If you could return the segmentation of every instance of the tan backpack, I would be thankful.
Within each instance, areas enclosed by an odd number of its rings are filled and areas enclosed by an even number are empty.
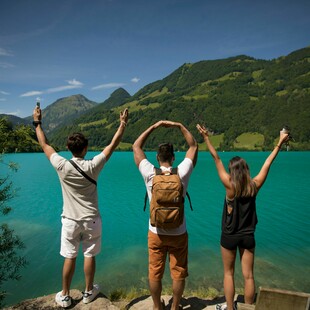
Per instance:
[[[177,172],[178,168],[173,168],[171,172],[162,172],[162,170],[158,168],[154,168],[155,170],[155,175],[153,179],[152,192],[152,198],[150,202],[150,219],[151,225],[160,228],[170,229],[179,227],[183,223],[184,217],[184,207],[183,186],[180,178]],[[187,192],[186,193],[189,199],[191,208],[192,209],[190,198]],[[147,195],[144,208],[145,209],[146,205]]]

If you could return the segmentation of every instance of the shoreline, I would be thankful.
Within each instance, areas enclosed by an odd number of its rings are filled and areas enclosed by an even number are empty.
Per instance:
[[[143,294],[134,298],[114,300],[114,302],[101,292],[98,295],[95,300],[88,304],[84,304],[82,301],[82,295],[80,291],[76,289],[72,289],[70,292],[72,299],[72,305],[66,309],[77,309],[75,310],[84,309],[92,309],[125,310],[129,309],[136,310],[153,310],[153,304],[150,294]],[[5,310],[30,310],[40,309],[44,310],[57,309],[64,309],[55,303],[55,297],[56,293],[31,299],[25,300],[17,304],[2,308]],[[225,303],[225,299],[224,296],[210,297],[201,298],[194,296],[183,295],[181,302],[183,309],[200,310],[206,309],[210,310],[215,309],[216,304]],[[172,295],[168,294],[165,294],[161,296],[165,304],[165,309],[170,309],[172,299]],[[243,303],[243,296],[235,294],[235,300]]]
[[[247,310],[254,310],[257,306],[261,309],[281,309],[286,310],[295,309],[308,309],[310,302],[310,294],[308,293],[266,288],[268,287],[259,287],[253,304],[244,304],[244,295],[235,294],[234,299],[238,309]],[[115,301],[109,300],[101,291],[92,302],[88,304],[82,303],[82,293],[78,290],[74,289],[69,292],[72,298],[72,305],[66,309],[87,310],[95,310],[99,309],[116,310],[153,310],[153,301],[149,294],[139,296],[131,300],[124,299]],[[188,296],[184,295],[180,302],[180,309],[201,310],[216,310],[218,304],[225,305],[225,296],[220,296],[213,298],[200,298],[193,296]],[[39,309],[43,310],[60,309],[64,309],[55,303],[55,293],[49,295],[32,299],[26,300],[14,306],[3,308],[3,310],[12,310],[16,309],[23,310],[34,310]],[[167,310],[171,309],[172,299],[172,295],[162,295],[161,300],[164,305],[163,310]]]

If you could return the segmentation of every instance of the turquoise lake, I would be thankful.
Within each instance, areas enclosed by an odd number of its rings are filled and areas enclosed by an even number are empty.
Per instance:
[[[310,292],[310,227],[309,223],[310,209],[310,152],[288,152],[282,151],[278,156],[272,166],[267,179],[257,198],[258,223],[256,233],[255,279],[257,287],[261,286]],[[62,200],[61,190],[57,174],[43,153],[35,154],[10,154],[2,156],[5,162],[12,161],[18,163],[19,171],[10,175],[14,188],[18,188],[17,196],[8,203],[14,209],[9,215],[1,218],[1,222],[7,222],[23,240],[26,247],[23,253],[29,263],[21,272],[22,280],[6,283],[3,288],[7,291],[8,296],[5,301],[7,305],[14,304],[22,300],[58,292],[61,288],[61,274],[63,259],[59,254]],[[95,280],[101,287],[101,291],[108,296],[113,290],[120,289],[128,291],[132,288],[147,289],[147,246],[148,212],[143,212],[145,189],[143,181],[134,163],[132,152],[115,152],[102,171],[98,181],[99,200],[103,226],[102,252],[97,256],[97,268]],[[219,245],[221,218],[224,195],[224,189],[218,177],[212,158],[208,152],[200,152],[195,170],[192,175],[188,190],[191,196],[194,212],[191,211],[186,201],[187,226],[189,235],[189,274],[185,291],[206,290],[211,286],[222,292],[222,264]],[[228,152],[219,154],[226,166],[231,157],[238,155],[246,159],[250,167],[252,176],[256,175],[270,152]],[[84,290],[84,281],[82,264],[83,260],[80,252],[73,281],[72,288]],[[237,262],[236,277],[236,287],[243,287],[243,283],[238,260]],[[184,158],[185,153],[180,152],[176,154],[176,164]],[[147,157],[155,164],[155,152],[148,152]],[[164,286],[170,285],[170,276],[166,271]],[[1,176],[7,172],[5,166],[1,164]],[[89,152],[86,158],[92,158],[97,152]],[[61,155],[70,158],[69,152],[62,152]]]

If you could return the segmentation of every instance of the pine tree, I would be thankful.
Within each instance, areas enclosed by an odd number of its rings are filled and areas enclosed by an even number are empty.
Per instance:
[[[27,264],[25,257],[21,256],[20,252],[24,247],[24,245],[20,238],[15,234],[13,229],[11,229],[7,223],[1,223],[0,226],[0,296],[0,309],[4,304],[4,300],[6,295],[6,291],[3,288],[4,283],[10,280],[16,280],[20,279],[20,275],[19,270]],[[7,164],[3,161],[3,157],[0,155],[0,164],[8,166],[7,174],[4,176],[0,175],[0,216],[5,216],[11,212],[11,208],[8,204],[8,201],[12,199],[15,194],[12,181],[10,179],[9,171],[16,172],[18,168],[16,164],[11,162]],[[1,172],[5,170],[2,168]]]

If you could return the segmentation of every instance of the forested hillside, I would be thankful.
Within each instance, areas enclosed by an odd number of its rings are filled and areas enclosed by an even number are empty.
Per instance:
[[[55,131],[51,139],[60,148],[64,146],[65,137],[72,131],[83,131],[90,139],[90,147],[100,148],[109,142],[118,124],[118,115],[121,108],[128,107],[130,112],[130,120],[123,141],[131,144],[145,128],[156,121],[162,119],[168,119],[184,123],[195,135],[197,139],[202,142],[194,127],[197,122],[203,123],[214,132],[218,147],[223,150],[242,149],[249,149],[262,150],[272,148],[274,141],[283,125],[290,125],[295,141],[291,146],[296,149],[310,149],[310,48],[304,48],[284,57],[269,61],[256,59],[245,56],[240,56],[219,60],[202,61],[191,64],[185,64],[163,79],[147,85],[130,98],[124,98],[118,102],[120,106],[105,110],[101,103],[101,113],[94,113],[92,109],[71,124]],[[174,142],[177,148],[182,149],[184,142],[178,131],[172,130],[168,131],[160,130],[150,138],[146,147],[153,148],[162,141],[170,140]],[[241,141],[248,133],[248,141],[253,137],[260,137],[254,145],[248,147]]]
[[[41,151],[40,146],[36,142],[36,138],[35,133],[31,125],[25,125],[21,124],[17,118],[9,118],[5,116],[0,117],[0,153],[23,152],[36,152]],[[12,120],[18,123],[13,124]]]
[[[242,55],[225,59],[201,61],[193,64],[184,64],[165,78],[147,85],[132,96],[122,88],[118,89],[111,94],[110,98],[101,103],[92,102],[82,95],[76,95],[60,99],[43,110],[43,127],[47,134],[50,142],[58,149],[65,149],[66,138],[72,132],[83,131],[89,139],[89,149],[100,149],[109,143],[119,123],[119,113],[121,109],[129,108],[130,118],[121,146],[122,149],[131,149],[131,145],[141,132],[157,120],[166,119],[181,122],[192,131],[198,142],[203,142],[195,127],[197,122],[204,124],[215,133],[211,138],[218,149],[223,150],[266,150],[272,148],[281,128],[285,125],[289,126],[295,141],[291,143],[291,148],[297,150],[310,150],[310,48],[308,47],[274,60],[261,60]],[[160,129],[147,140],[146,149],[153,149],[163,141],[172,141],[179,150],[184,149],[184,140],[178,130]],[[8,143],[10,150],[30,149],[29,146],[22,148],[20,140],[18,147],[14,147],[15,138]],[[31,116],[23,120],[15,118],[12,122],[31,121]],[[32,141],[33,134],[27,141]]]

